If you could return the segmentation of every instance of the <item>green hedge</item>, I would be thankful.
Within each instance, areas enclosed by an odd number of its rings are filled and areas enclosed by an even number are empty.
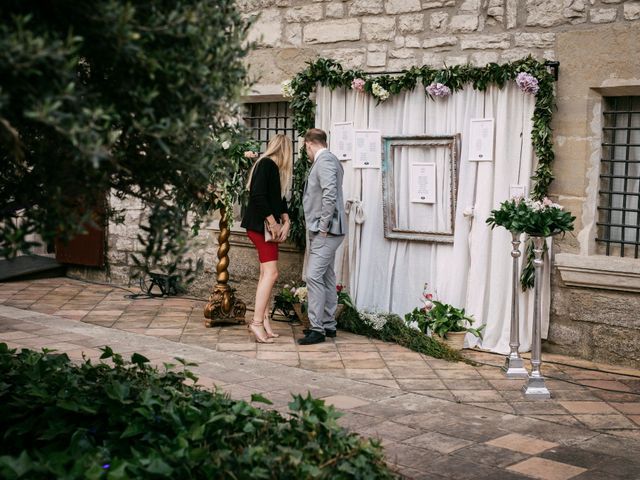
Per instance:
[[[383,461],[380,444],[347,432],[335,422],[340,414],[320,400],[295,396],[290,404],[290,412],[285,418],[277,412],[259,409],[246,402],[230,400],[228,396],[189,385],[197,378],[183,366],[181,371],[172,370],[174,366],[166,365],[163,371],[150,367],[143,356],[134,353],[129,363],[105,347],[103,357],[113,359],[114,366],[87,360],[79,365],[72,363],[65,354],[39,353],[25,349],[18,353],[0,342],[0,478],[50,479],[213,478],[251,479],[335,479],[394,478]],[[270,403],[258,394],[251,400]]]

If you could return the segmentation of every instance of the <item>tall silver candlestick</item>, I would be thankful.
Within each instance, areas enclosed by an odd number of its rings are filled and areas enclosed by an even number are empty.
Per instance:
[[[545,237],[532,236],[534,244],[534,266],[535,270],[534,299],[534,312],[532,338],[531,365],[531,373],[522,390],[525,397],[544,399],[550,398],[550,392],[546,387],[544,378],[541,372],[541,297],[542,277],[541,270],[543,262],[543,258]]]
[[[519,353],[519,303],[518,299],[519,281],[519,258],[521,254],[519,247],[521,242],[520,241],[521,232],[511,232],[512,236],[512,246],[511,255],[513,259],[512,276],[511,322],[510,327],[510,352],[505,361],[503,368],[506,378],[528,378],[528,373],[524,366],[523,360]]]

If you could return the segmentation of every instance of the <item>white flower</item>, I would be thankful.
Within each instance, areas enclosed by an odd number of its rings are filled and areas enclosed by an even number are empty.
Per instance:
[[[553,202],[546,196],[542,201],[534,200],[530,198],[526,198],[524,201],[527,206],[532,210],[537,212],[545,210],[556,209],[563,210],[562,206],[558,204]]]
[[[229,148],[231,145],[230,141],[226,140],[221,143],[222,148],[225,150],[229,149]]]
[[[286,80],[281,83],[282,94],[284,98],[293,98],[295,93],[291,85],[291,80]]]
[[[420,329],[417,321],[412,321],[407,323],[407,326],[413,329],[420,331]]]
[[[300,302],[302,302],[306,301],[308,292],[306,287],[298,287],[295,292],[294,295]]]
[[[384,101],[389,98],[389,92],[377,83],[374,82],[372,85],[372,91],[373,95],[381,101]]]
[[[360,316],[363,321],[374,329],[379,331],[383,329],[384,326],[387,322],[387,317],[385,313],[367,312],[365,311],[360,313]]]
[[[473,217],[474,215],[474,207],[472,206],[467,206],[463,211],[463,216],[466,217]]]

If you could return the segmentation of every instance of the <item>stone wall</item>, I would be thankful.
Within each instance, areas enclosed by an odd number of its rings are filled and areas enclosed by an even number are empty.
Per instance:
[[[556,53],[561,72],[557,87],[557,111],[553,122],[556,159],[553,166],[556,177],[550,191],[577,216],[575,233],[556,243],[556,267],[553,274],[552,307],[548,349],[597,360],[640,366],[640,259],[607,257],[595,240],[597,232],[597,211],[602,125],[602,96],[640,95],[640,22],[621,22],[605,27],[595,27],[559,32],[556,39]],[[640,19],[640,4],[628,1],[623,7],[626,17]]]
[[[529,55],[555,60],[556,35],[560,32],[600,25],[633,23],[640,18],[640,1],[614,0],[356,0],[343,1],[301,0],[238,0],[239,8],[248,15],[260,15],[253,28],[251,37],[260,47],[249,56],[249,63],[260,84],[279,83],[304,68],[304,62],[317,56],[332,58],[351,68],[361,68],[371,72],[400,70],[417,65],[441,66],[468,63],[483,65],[490,62],[506,62]]]
[[[425,64],[436,67],[467,63],[483,65],[489,62],[508,62],[528,55],[560,61],[560,74],[557,86],[558,106],[554,119],[555,165],[556,180],[552,186],[552,194],[578,217],[576,232],[555,243],[555,253],[577,257],[572,266],[586,258],[600,260],[595,242],[595,211],[599,162],[599,108],[602,95],[624,92],[640,96],[640,0],[349,0],[345,1],[301,0],[238,0],[238,6],[247,17],[259,15],[250,34],[258,47],[247,57],[250,71],[255,81],[253,102],[280,93],[279,84],[304,68],[305,62],[323,56],[340,61],[345,67],[358,68],[371,72],[390,72]],[[638,288],[618,291],[591,285],[587,288],[566,283],[562,262],[554,269],[550,334],[546,347],[555,351],[601,360],[640,365],[640,326],[637,313],[640,302],[640,260],[628,259],[625,269],[637,273]],[[126,283],[131,268],[125,254],[136,249],[137,228],[132,227],[142,213],[138,205],[129,205],[127,226],[109,226],[109,258],[111,279]],[[258,271],[255,253],[242,233],[232,235],[230,272],[233,285],[239,288],[241,297],[251,303]],[[206,271],[191,292],[202,297],[215,281],[216,225],[213,221],[201,234],[193,255],[205,259]],[[289,246],[282,256],[282,281],[300,279],[302,254]]]
[[[72,274],[95,280],[106,280],[131,287],[136,292],[140,282],[133,280],[134,266],[130,256],[140,251],[138,224],[145,216],[142,204],[137,200],[128,198],[122,201],[111,195],[110,202],[113,209],[124,209],[125,215],[123,224],[108,223],[107,268],[102,275],[94,269],[78,268],[73,270]],[[246,236],[244,230],[235,225],[230,238],[229,264],[230,282],[231,287],[237,289],[238,296],[252,308],[259,272],[259,266],[255,249]],[[199,234],[192,242],[189,254],[186,258],[195,261],[202,258],[204,265],[204,270],[189,287],[188,293],[199,298],[206,299],[216,282],[216,273],[218,245],[218,228],[219,216],[216,212],[202,227]],[[302,270],[302,253],[293,245],[283,245],[280,249],[280,274],[279,285],[289,282],[299,282]]]

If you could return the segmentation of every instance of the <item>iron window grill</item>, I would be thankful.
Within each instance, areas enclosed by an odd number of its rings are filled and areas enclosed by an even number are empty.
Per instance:
[[[599,214],[597,242],[602,246],[606,255],[639,258],[640,240],[640,96],[604,97],[602,153],[598,209]]]
[[[298,137],[293,126],[293,118],[289,103],[285,101],[273,102],[249,103],[245,104],[246,114],[243,118],[247,126],[252,132],[253,138],[259,142],[261,152],[265,151],[269,140],[272,136],[279,133],[289,136],[293,142],[294,158],[294,162],[297,158],[298,150]]]

